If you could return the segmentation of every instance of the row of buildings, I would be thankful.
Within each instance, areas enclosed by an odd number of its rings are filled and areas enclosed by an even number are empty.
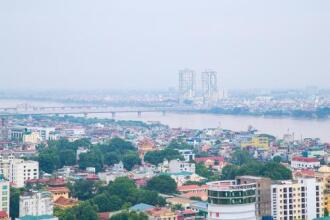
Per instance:
[[[203,186],[193,185],[178,186],[178,191],[182,194],[168,197],[167,198],[168,207],[156,207],[146,204],[139,204],[132,207],[128,210],[143,212],[151,219],[160,220],[158,219],[185,220],[226,220],[230,219],[241,220],[275,220],[298,219],[312,220],[317,219],[323,219],[324,214],[323,210],[324,206],[324,195],[322,192],[322,184],[318,183],[315,178],[301,178],[289,181],[276,181],[274,182],[267,178],[251,176],[240,176],[233,180],[210,182]],[[183,195],[190,193],[195,195],[199,194],[196,192],[206,193],[205,201],[198,201],[183,197]],[[170,207],[178,205],[183,208],[180,210],[171,209]],[[120,211],[113,213],[108,213],[108,217],[118,213]]]
[[[296,219],[312,219],[324,216],[326,210],[330,210],[330,173],[328,164],[329,146],[317,139],[308,138],[297,140],[289,134],[280,139],[267,134],[258,134],[252,127],[245,131],[231,131],[220,128],[204,129],[194,129],[170,128],[155,122],[139,124],[97,120],[92,123],[85,123],[84,119],[66,121],[65,117],[57,119],[42,117],[38,118],[10,119],[8,125],[7,142],[0,151],[0,171],[3,177],[3,184],[9,186],[20,188],[30,183],[41,182],[50,177],[60,177],[68,181],[73,181],[81,178],[91,181],[101,181],[106,184],[122,176],[126,176],[133,180],[140,187],[145,186],[147,180],[158,175],[169,175],[177,182],[179,194],[167,199],[169,205],[182,204],[183,210],[172,211],[169,207],[150,207],[145,210],[150,219],[173,219],[194,220],[199,218],[223,220],[234,219],[273,219],[277,220]],[[78,166],[63,167],[49,174],[39,171],[38,162],[23,159],[27,157],[36,156],[38,144],[47,144],[47,141],[64,138],[70,141],[87,138],[94,144],[103,143],[114,137],[119,137],[133,143],[142,162],[130,171],[126,170],[121,162],[110,166],[105,166],[101,171],[95,172],[95,167],[89,167],[82,171]],[[230,181],[207,182],[206,178],[197,175],[196,167],[198,163],[202,163],[220,177],[223,167],[231,163],[231,157],[237,148],[248,152],[251,157],[261,162],[272,161],[275,157],[280,159],[281,163],[293,172],[294,176],[293,180],[273,181],[267,178],[248,176],[242,176]],[[68,207],[78,202],[71,198],[65,185],[57,185],[47,184],[47,189],[42,191],[27,191],[21,195],[20,204],[20,216],[52,216],[53,207]],[[177,149],[182,156],[182,160],[166,160],[156,166],[146,163],[143,159],[147,152],[165,149],[173,140],[187,144],[189,149]],[[9,212],[9,207],[5,200],[11,196],[3,193],[2,211]],[[78,161],[81,154],[89,151],[87,146],[79,146],[76,153]],[[203,185],[186,185],[190,182],[199,182]],[[195,201],[198,197],[203,201]],[[8,192],[4,186],[4,192]]]

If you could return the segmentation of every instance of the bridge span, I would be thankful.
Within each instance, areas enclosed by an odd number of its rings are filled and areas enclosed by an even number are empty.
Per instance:
[[[27,115],[82,115],[86,116],[89,114],[111,114],[114,119],[116,114],[123,113],[136,113],[140,117],[143,113],[158,112],[164,115],[168,112],[188,111],[183,109],[170,107],[121,107],[97,106],[38,106],[34,106],[24,105],[26,106],[8,107],[4,107],[0,108],[0,117],[10,116]]]

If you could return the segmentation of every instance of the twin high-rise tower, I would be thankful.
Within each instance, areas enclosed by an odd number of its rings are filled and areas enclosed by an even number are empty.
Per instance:
[[[205,103],[208,100],[212,100],[214,101],[218,99],[219,95],[218,79],[218,75],[216,71],[209,70],[205,70],[207,71],[202,72],[202,96]]]
[[[179,71],[179,86],[180,100],[188,100],[193,98],[194,96],[195,98],[196,88],[196,73],[192,70],[188,69],[184,69],[184,70]]]
[[[205,103],[211,101],[217,101],[219,96],[218,74],[216,71],[210,70],[206,70],[201,73],[201,79],[200,90],[198,90],[198,87],[196,83],[196,75],[195,71],[188,69],[184,69],[180,71],[179,72],[179,91],[180,101],[189,100],[191,100],[195,98],[200,94],[203,99],[203,103]]]

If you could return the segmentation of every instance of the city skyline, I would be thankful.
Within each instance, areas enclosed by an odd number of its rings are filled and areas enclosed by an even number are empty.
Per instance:
[[[0,220],[230,220],[330,220],[330,210],[330,30],[330,1],[286,0],[219,0],[201,1],[191,0],[169,1],[59,0],[53,1],[37,0],[21,1],[0,1]]]

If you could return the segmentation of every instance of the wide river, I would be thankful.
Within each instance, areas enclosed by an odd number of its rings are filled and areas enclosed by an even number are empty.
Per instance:
[[[192,128],[196,129],[220,127],[226,129],[237,131],[247,130],[248,126],[250,125],[259,130],[259,132],[271,134],[281,138],[285,133],[294,133],[296,139],[307,137],[316,137],[326,142],[330,142],[330,120],[292,119],[294,118],[276,118],[248,116],[234,116],[226,115],[204,114],[189,114],[167,113],[163,116],[162,113],[142,113],[142,117],[138,117],[137,113],[119,113],[115,115],[117,120],[139,120],[147,122],[148,121],[158,121],[171,127],[176,128],[180,127],[185,128]],[[0,107],[6,107],[15,106],[18,104],[26,103],[26,101],[18,100],[0,100]],[[37,106],[55,106],[64,105],[56,103],[28,101],[28,103]],[[89,117],[112,118],[111,114],[90,114]]]

